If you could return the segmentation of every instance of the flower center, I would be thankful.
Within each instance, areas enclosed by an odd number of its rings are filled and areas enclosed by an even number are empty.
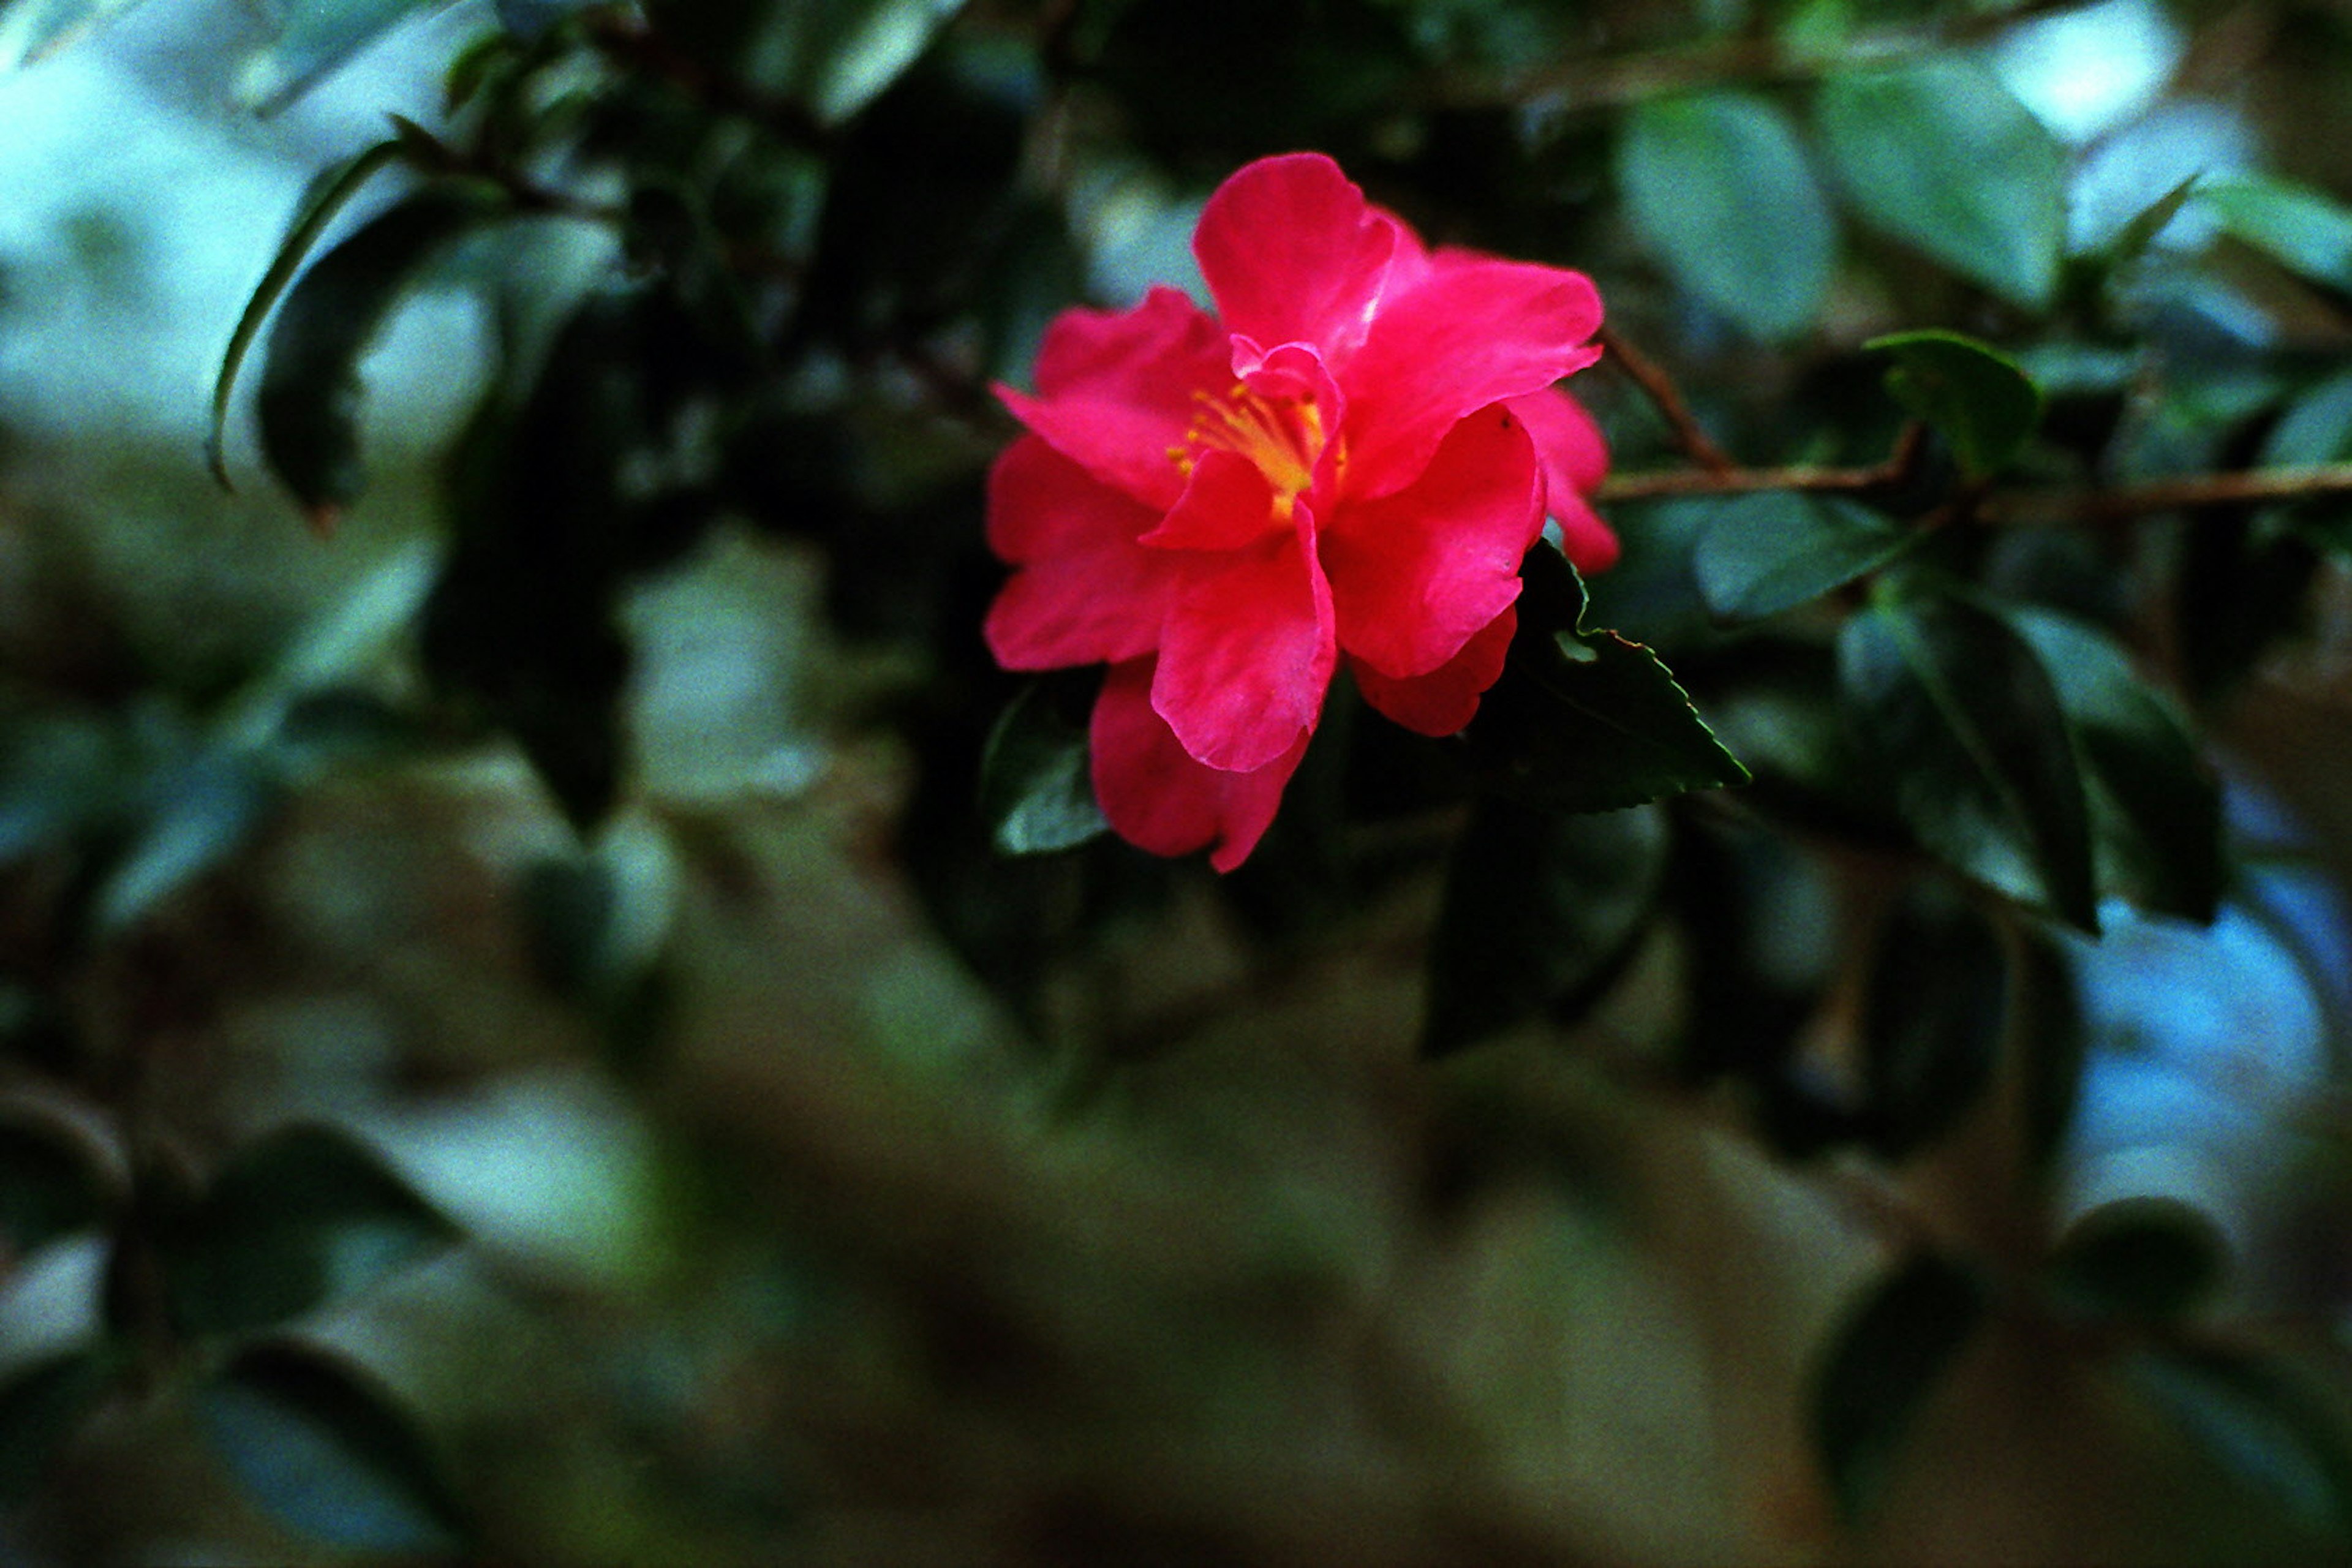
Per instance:
[[[1286,512],[1290,500],[1312,486],[1316,463],[1326,445],[1322,419],[1311,391],[1293,396],[1255,393],[1244,383],[1235,382],[1222,395],[1196,390],[1192,395],[1196,408],[1181,446],[1171,448],[1169,456],[1188,475],[1199,452],[1212,448],[1229,450],[1251,461],[1267,479]]]

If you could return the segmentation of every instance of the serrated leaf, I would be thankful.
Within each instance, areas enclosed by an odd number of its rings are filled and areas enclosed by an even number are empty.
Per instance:
[[[86,1135],[78,1130],[19,1110],[0,1122],[0,1235],[8,1253],[19,1258],[51,1241],[95,1225],[111,1205],[113,1184]]]
[[[1942,1134],[1973,1107],[1992,1081],[2007,1015],[2007,975],[2002,945],[1984,917],[1967,904],[1920,888],[1891,911],[1874,945],[1858,1041],[1867,1137],[1878,1153],[1899,1160]]]
[[[248,1348],[198,1387],[194,1403],[204,1437],[250,1497],[283,1522],[333,1545],[362,1551],[414,1553],[449,1552],[460,1545],[464,1533],[458,1510],[423,1439],[386,1392],[338,1359],[291,1342],[273,1342]]]
[[[1761,619],[1810,601],[1857,579],[1905,553],[1924,537],[1917,531],[1902,529],[1865,507],[1840,498],[1776,490],[1726,500],[1698,542],[1692,565],[1701,594],[1715,616],[1728,620]]]
[[[2210,1297],[2221,1282],[2226,1264],[2226,1243],[2215,1221],[2178,1200],[2160,1196],[2124,1198],[2098,1206],[2074,1223],[2052,1256],[2049,1278],[2053,1288],[2073,1303],[2098,1312],[2149,1319],[2172,1319],[2187,1314]]]
[[[396,135],[362,151],[320,180],[317,190],[302,204],[256,290],[248,300],[231,335],[215,382],[205,447],[207,467],[224,489],[233,489],[226,463],[226,426],[237,376],[260,328],[327,228],[374,175],[400,157],[406,148],[405,136]]]
[[[2231,237],[2263,252],[2299,276],[2342,289],[2352,289],[2352,213],[2323,192],[2273,176],[2244,174],[2208,184],[2200,195]]]
[[[2189,723],[2168,700],[2137,678],[2125,651],[2095,629],[2055,612],[2021,607],[2008,617],[2040,657],[2089,766],[2106,882],[2145,908],[2201,922],[2212,920],[2226,878],[2221,781],[2202,755]]]
[[[990,735],[981,764],[980,812],[998,849],[1008,856],[1048,853],[1076,847],[1108,830],[1090,784],[1088,732],[1059,710],[1055,689],[1042,680],[1028,685],[1006,709]]]
[[[1651,649],[1607,632],[1580,629],[1587,597],[1574,569],[1550,545],[1539,543],[1526,559],[1517,629],[1504,675],[1486,695],[1467,732],[1472,767],[1494,792],[1554,812],[1602,811],[1645,804],[1690,790],[1745,784],[1749,775],[1699,718],[1686,694]]]
[[[2302,1526],[2337,1540],[2352,1532],[2352,1441],[2341,1421],[2314,1392],[2299,1385],[2284,1368],[2240,1352],[2164,1343],[2127,1361],[2126,1373],[2220,1468],[2250,1484]]]
[[[431,183],[383,210],[320,257],[290,288],[271,332],[257,403],[262,448],[270,466],[321,530],[360,496],[366,483],[358,432],[364,394],[359,366],[382,327],[430,258],[465,230],[497,212],[505,200],[493,187],[470,180]]]
[[[105,1346],[85,1346],[38,1360],[15,1372],[0,1386],[0,1502],[16,1502],[27,1497],[40,1482],[58,1452],[114,1388],[122,1367],[117,1354]]]
[[[1952,598],[1884,596],[1843,627],[1838,646],[1840,702],[1858,752],[1875,765],[1899,813],[1925,847],[1961,871],[2016,898],[2040,905],[2088,931],[2097,931],[2092,836],[2086,795],[2064,714],[2049,677],[2029,646],[1994,614]]]
[[[338,1130],[298,1124],[269,1135],[244,1151],[223,1171],[186,1221],[164,1239],[166,1293],[174,1321],[190,1333],[236,1333],[272,1326],[343,1300],[456,1241],[458,1231],[363,1146]]]
[[[1629,113],[1617,148],[1617,168],[1631,219],[1678,284],[1759,339],[1784,339],[1806,331],[1817,316],[1835,265],[1835,222],[1790,117],[1772,101],[1749,92],[1723,90],[1643,101]]]
[[[1851,1521],[1868,1513],[1882,1496],[1917,1409],[1927,1402],[1986,1314],[1983,1292],[1973,1278],[1942,1258],[1922,1253],[1901,1265],[1865,1294],[1841,1324],[1813,1380],[1811,1430],[1841,1513]]]
[[[1866,221],[2022,306],[2040,310],[2054,294],[2064,233],[2064,157],[2051,135],[1984,62],[1958,56],[1915,65],[1833,75],[1820,89],[1817,114],[1825,146],[1846,189]]]
[[[1942,435],[1964,470],[1972,478],[1986,478],[2007,467],[2039,425],[2042,401],[2041,391],[2014,361],[1987,344],[1956,332],[1930,330],[1884,335],[1864,343],[1864,350],[1887,353],[1895,362],[1885,376],[1889,395]]]
[[[1430,955],[1430,996],[1423,1035],[1423,1052],[1436,1057],[1475,1043],[1577,995],[1606,977],[1628,952],[1656,903],[1670,839],[1664,818],[1652,807],[1571,816],[1539,811],[1504,799],[1480,800],[1453,855]]]

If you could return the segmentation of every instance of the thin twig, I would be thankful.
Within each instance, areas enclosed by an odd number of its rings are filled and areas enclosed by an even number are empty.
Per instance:
[[[1984,510],[1988,521],[2029,524],[2069,521],[2117,522],[2163,511],[2352,495],[2352,463],[2273,467],[2239,472],[2205,474],[2112,489],[2077,492],[2028,491],[1995,499]]]
[[[1595,499],[1603,503],[1672,497],[1737,495],[1769,491],[1857,492],[1892,485],[1909,476],[1922,448],[1924,427],[1916,421],[1906,426],[1883,462],[1866,467],[1796,466],[1769,468],[1714,468],[1625,474],[1605,480]]]
[[[1717,477],[1738,473],[1738,465],[1707,434],[1695,418],[1669,374],[1606,325],[1596,334],[1609,363],[1612,363],[1635,383],[1670,426],[1677,443],[1700,468]],[[1765,489],[1788,487],[1759,486]]]

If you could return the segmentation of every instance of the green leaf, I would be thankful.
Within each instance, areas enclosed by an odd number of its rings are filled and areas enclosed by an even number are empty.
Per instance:
[[[2064,233],[2064,157],[2054,141],[1990,67],[1975,59],[1948,56],[1913,66],[1833,75],[1822,87],[1816,107],[1824,142],[1850,196],[1868,221],[2022,307],[2042,310],[2054,296]]]
[[[2008,1024],[2004,1052],[2018,1076],[2018,1110],[2026,1159],[2026,1173],[2041,1180],[2052,1175],[2074,1123],[2089,1044],[2075,971],[2067,952],[2044,930],[2012,923],[2010,931]]]
[[[2052,611],[2020,607],[2007,618],[2039,655],[2089,767],[2104,882],[2147,909],[2202,922],[2212,920],[2226,879],[2220,779],[2199,750],[2194,732],[2173,703],[2137,677],[2125,650],[2097,630]]]
[[[1890,1159],[1906,1156],[1939,1136],[1975,1104],[1991,1082],[2007,1016],[2007,973],[2001,944],[1983,914],[1927,883],[1895,907],[1876,936],[1864,1004],[1859,1040],[1864,1114],[1871,1146]]]
[[[367,1150],[344,1133],[320,1125],[297,1125],[274,1132],[244,1151],[224,1170],[184,1224],[164,1237],[166,1288],[173,1320],[191,1333],[236,1333],[266,1328],[330,1305],[436,1253],[457,1238],[458,1231]]]
[[[1811,1433],[1840,1511],[1849,1521],[1867,1514],[1884,1494],[1908,1427],[1985,1316],[1984,1293],[1972,1277],[1944,1258],[1922,1253],[1898,1267],[1864,1297],[1838,1329],[1812,1383]]]
[[[14,0],[13,4],[0,5],[0,71],[41,59],[88,35],[100,25],[131,8],[141,0]]]
[[[1745,784],[1749,775],[1699,719],[1686,694],[1651,649],[1607,632],[1580,629],[1586,594],[1573,568],[1550,545],[1539,543],[1527,557],[1517,630],[1504,676],[1485,696],[1467,733],[1472,767],[1495,792],[1554,812],[1601,811],[1644,804],[1689,790]]]
[[[1692,562],[1698,586],[1712,613],[1727,620],[1760,619],[1811,601],[1878,568],[1906,552],[1924,537],[1917,531],[1901,529],[1870,510],[1845,499],[1775,490],[1727,500],[1700,539]]]
[[[1895,362],[1886,374],[1889,395],[1944,436],[1963,469],[1972,478],[1986,478],[2007,467],[2039,425],[2042,401],[2041,391],[2014,361],[1984,343],[1953,331],[1928,330],[1880,336],[1863,344],[1866,350],[1889,353]]]
[[[2130,263],[2145,254],[2189,199],[2198,193],[2205,176],[2201,171],[2187,176],[2125,224],[2103,249],[2101,258],[2111,267]]]
[[[1453,855],[1442,910],[1432,939],[1430,995],[1423,1049],[1435,1057],[1475,1043],[1589,990],[1613,972],[1632,949],[1657,901],[1670,839],[1664,819],[1654,807],[1567,816],[1491,797],[1480,801]]]
[[[459,1512],[421,1436],[385,1392],[340,1360],[289,1342],[253,1345],[199,1386],[194,1402],[204,1436],[249,1497],[285,1523],[336,1546],[379,1552],[425,1553],[453,1552],[464,1539]]]
[[[2251,1484],[2296,1523],[2336,1541],[2352,1531],[2352,1447],[2340,1419],[2315,1390],[2305,1387],[2285,1367],[2243,1353],[2167,1342],[2127,1361],[2126,1373],[2220,1468]]]
[[[2321,552],[2303,531],[2265,527],[2242,509],[2204,509],[2191,514],[2184,530],[2179,562],[2172,574],[2173,617],[2182,682],[2193,701],[2210,703],[2234,690],[2279,643],[2303,631],[2311,591],[2322,565]]]
[[[226,462],[226,427],[237,374],[265,321],[331,223],[377,173],[400,157],[408,145],[404,135],[396,135],[366,149],[324,177],[314,194],[301,206],[258,286],[248,300],[234,330],[215,381],[205,448],[207,467],[224,489],[233,489]]]
[[[44,1478],[60,1448],[112,1391],[122,1370],[120,1356],[108,1346],[85,1346],[44,1358],[18,1370],[0,1384],[0,1502],[16,1503],[30,1496]]]
[[[1838,644],[1840,700],[1858,752],[1874,763],[1898,810],[1924,847],[1963,872],[2012,897],[2040,905],[2088,931],[2097,931],[2092,837],[2087,800],[2067,723],[2052,683],[2030,647],[1997,616],[1955,598],[1885,596],[1847,622]]]
[[[436,181],[385,208],[324,254],[292,285],[271,333],[257,405],[263,454],[319,528],[325,529],[365,489],[358,428],[364,392],[358,368],[386,319],[438,249],[504,205],[503,195],[479,181]]]
[[[2074,1223],[2051,1258],[2050,1282],[2065,1299],[2100,1313],[2160,1320],[2182,1317],[2209,1299],[2222,1282],[2228,1248],[2219,1227],[2210,1217],[2174,1198],[2141,1195],[2101,1205]]]
[[[2301,395],[2289,405],[2267,435],[2258,459],[2262,467],[2331,464],[2352,460],[2352,373],[2332,377]],[[2315,497],[2292,503],[2273,513],[2306,539],[2339,558],[2352,553],[2352,503],[2340,495]]]
[[[43,1117],[27,1109],[16,1109],[0,1122],[0,1237],[11,1256],[20,1258],[57,1238],[92,1226],[112,1207],[113,1184],[88,1135],[69,1125]]]
[[[1836,231],[1832,216],[1790,117],[1772,101],[1750,93],[1729,90],[1647,100],[1630,111],[1618,148],[1618,174],[1633,222],[1679,285],[1761,340],[1785,339],[1804,331],[1817,317],[1834,268]]]
[[[1060,710],[1055,686],[1041,680],[1028,685],[1005,710],[988,740],[981,765],[980,811],[1000,852],[1009,855],[1044,854],[1072,847],[1108,831],[1091,787],[1087,731]]]
[[[2341,289],[2352,289],[2352,212],[2322,192],[2285,180],[2265,175],[2242,175],[2208,184],[2199,194],[2231,237],[2264,253],[2300,276]]]

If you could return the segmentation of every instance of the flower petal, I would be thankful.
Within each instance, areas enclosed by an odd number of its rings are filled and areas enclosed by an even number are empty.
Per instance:
[[[1397,219],[1369,207],[1362,193],[1330,159],[1319,153],[1297,153],[1259,159],[1232,174],[1207,201],[1197,227],[1192,248],[1227,329],[1267,346],[1299,341],[1315,344],[1328,361],[1341,361],[1361,342],[1401,228]]]
[[[1499,677],[1517,626],[1515,606],[1507,609],[1470,638],[1451,660],[1426,674],[1402,679],[1385,676],[1359,660],[1350,659],[1350,668],[1361,695],[1372,708],[1406,728],[1429,736],[1446,736],[1461,731],[1474,717],[1482,694]]]
[[[1597,421],[1568,392],[1555,387],[1508,400],[1508,406],[1528,428],[1536,447],[1551,492],[1590,495],[1606,477],[1611,463],[1607,445]]]
[[[1340,644],[1355,658],[1387,676],[1422,676],[1444,664],[1517,597],[1520,563],[1542,528],[1544,493],[1533,441],[1507,407],[1496,404],[1455,424],[1413,484],[1379,500],[1343,505],[1320,537],[1321,560],[1331,582]]]
[[[1586,500],[1604,479],[1609,468],[1609,451],[1597,422],[1570,395],[1555,388],[1508,400],[1507,406],[1523,421],[1534,439],[1546,480],[1548,513],[1559,523],[1564,553],[1583,573],[1598,572],[1614,563],[1621,551],[1615,534]]]
[[[1116,665],[1109,670],[1094,710],[1091,731],[1091,773],[1097,802],[1109,824],[1124,839],[1150,853],[1173,857],[1214,845],[1210,862],[1220,871],[1231,871],[1246,858],[1273,821],[1282,793],[1306,749],[1308,738],[1302,734],[1288,750],[1258,770],[1237,772],[1210,768],[1191,758],[1150,703],[1156,660],[1148,657]]]
[[[1164,512],[1183,490],[1184,477],[1169,454],[1181,446],[1196,407],[1193,392],[1223,388],[1232,381],[1230,336],[1179,290],[1156,287],[1141,304],[1123,313],[1074,308],[1060,314],[1047,331],[1037,363],[1035,397],[999,384],[996,395],[1024,424],[1099,479]]]
[[[1231,451],[1212,448],[1200,455],[1183,494],[1157,526],[1141,537],[1141,545],[1162,551],[1178,550],[1223,552],[1242,549],[1265,538],[1276,526],[1275,492],[1261,470],[1253,462]]]
[[[1313,554],[1312,519],[1306,505],[1298,505],[1292,531],[1244,551],[1199,557],[1201,567],[1179,591],[1163,626],[1151,701],[1192,757],[1213,768],[1250,772],[1283,755],[1317,721],[1336,660],[1331,589]]]
[[[1412,482],[1455,422],[1492,403],[1537,392],[1597,359],[1601,350],[1586,342],[1601,321],[1600,300],[1590,279],[1575,271],[1440,250],[1418,285],[1382,300],[1362,348],[1340,376],[1349,395],[1349,489],[1362,496],[1383,496]]]
[[[1183,576],[1181,563],[1137,542],[1156,520],[1153,511],[1103,484],[1034,435],[1018,440],[1000,457],[989,475],[987,530],[991,547],[1016,569],[989,610],[983,630],[999,664],[1011,669],[1043,669],[1130,658],[1155,647],[1165,614]]]

